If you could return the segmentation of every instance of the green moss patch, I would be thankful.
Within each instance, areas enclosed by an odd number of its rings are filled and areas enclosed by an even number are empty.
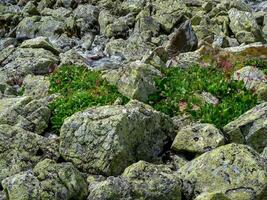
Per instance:
[[[164,69],[163,72],[165,74],[164,78],[158,79],[156,80],[156,84],[159,90],[156,94],[150,95],[149,100],[150,104],[156,109],[171,116],[185,114],[189,114],[194,119],[203,122],[215,124],[218,128],[222,128],[225,125],[256,105],[257,103],[257,99],[251,91],[246,90],[242,82],[239,82],[231,80],[225,76],[225,72],[212,67],[203,68],[203,67],[194,66],[188,69],[174,68]],[[208,92],[219,99],[219,103],[216,105],[205,103],[195,94],[203,92]]]
[[[119,93],[116,87],[108,84],[109,83],[101,78],[101,73],[96,71],[92,71],[88,69],[83,67],[71,66],[62,66],[55,71],[50,77],[50,84],[51,82],[50,91],[52,93],[58,93],[61,95],[56,100],[51,103],[49,107],[52,111],[51,123],[52,129],[58,131],[62,125],[65,119],[75,113],[89,107],[96,106],[109,105],[114,103],[117,98],[121,97],[124,103],[128,100]]]

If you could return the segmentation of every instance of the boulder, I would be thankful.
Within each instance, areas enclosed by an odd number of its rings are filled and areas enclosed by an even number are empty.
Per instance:
[[[225,196],[225,194],[219,192],[215,192],[213,193],[203,193],[198,196],[193,200],[230,200],[229,198]]]
[[[0,125],[0,183],[5,178],[13,175],[22,171],[28,170],[33,168],[35,164],[36,164],[40,161],[45,158],[58,159],[59,157],[58,146],[58,141],[55,137],[54,139],[50,138],[46,138],[20,128],[8,125]]]
[[[262,33],[252,13],[238,10],[235,8],[233,8],[228,11],[230,22],[230,27],[233,32],[237,38],[240,43],[250,43],[259,41],[263,41],[263,38]],[[241,34],[242,31],[243,35]],[[249,36],[245,36],[248,35],[249,33]]]
[[[22,78],[29,74],[41,75],[48,74],[54,69],[58,62],[58,57],[51,52],[42,48],[16,48],[16,50],[11,53],[1,64],[1,65],[0,69],[11,79],[24,79]]]
[[[38,134],[42,134],[44,130],[48,127],[49,118],[51,113],[48,107],[48,102],[45,100],[39,99],[41,100],[33,100],[30,96],[26,96],[24,97],[6,98],[0,99],[0,124],[8,124],[8,125],[20,127],[28,131],[30,131]]]
[[[133,196],[137,199],[150,199],[173,200],[182,200],[180,184],[181,186],[180,180],[176,177],[174,173],[171,169],[164,165],[158,165],[152,164],[144,161],[140,161],[125,169],[122,175],[130,184],[132,186],[132,190]]]
[[[90,108],[82,112],[79,112],[66,119],[60,131],[60,140],[61,138],[60,149],[61,155],[67,160],[71,162],[80,169],[85,172],[94,174],[111,175],[118,175],[127,167],[131,164],[139,160],[154,161],[158,160],[164,146],[168,142],[168,138],[173,138],[172,131],[172,124],[170,118],[163,114],[154,110],[149,106],[134,100],[124,106],[120,105],[104,106],[100,107]]]
[[[38,99],[43,98],[48,96],[49,94],[50,83],[48,78],[43,76],[40,76],[28,75],[24,78],[22,86],[23,94],[25,96],[30,96],[33,98]]]
[[[44,37],[38,37],[36,38],[24,41],[21,45],[20,47],[23,48],[42,48],[46,50],[50,51],[56,55],[60,54],[59,53],[59,50],[54,47],[48,40],[48,38]]]
[[[155,78],[160,77],[162,76],[160,71],[150,65],[139,62],[132,62],[129,67],[126,67],[120,68],[116,70],[112,70],[106,73],[104,76],[111,84],[116,85],[120,93],[129,98],[136,99],[140,101],[146,102],[147,101],[150,94],[152,94],[157,91],[157,89],[155,85]]]
[[[180,26],[172,35],[171,33],[170,39],[166,47],[166,49],[170,57],[172,57],[180,53],[197,50],[198,40],[192,28],[190,21],[187,21],[181,25]]]
[[[266,132],[267,118],[267,103],[261,103],[263,104],[258,105],[245,113],[235,120],[223,127],[224,132],[227,136],[229,140],[229,141],[238,143],[247,144],[254,148],[256,151],[261,152],[267,145],[267,136]]]
[[[203,154],[182,167],[178,172],[178,176],[182,179],[183,185],[183,189],[187,198],[190,199],[197,196],[202,193],[210,193],[212,192],[227,193],[227,196],[234,195],[238,192],[242,191],[246,196],[253,195],[255,199],[263,199],[267,184],[267,174],[263,160],[257,152],[247,146],[235,143],[219,147],[212,151]],[[238,198],[229,198],[233,200]]]
[[[105,180],[89,184],[89,195],[87,199],[88,200],[107,200],[111,199],[118,200],[122,199],[125,200],[133,200],[133,199],[131,191],[131,186],[128,181],[121,177],[116,177],[110,176],[112,177],[109,177]]]
[[[183,128],[178,132],[172,144],[171,149],[178,152],[188,152],[192,153],[201,154],[216,148],[224,144],[224,138],[220,130],[215,127],[214,125],[210,124],[201,124],[197,123]]]
[[[71,199],[84,200],[87,196],[87,185],[85,180],[80,172],[70,163],[57,163],[53,160],[45,159],[37,164],[32,171],[28,171],[19,173],[5,179],[2,182],[4,190],[6,191],[10,199],[24,200],[39,199],[49,199],[54,200]]]

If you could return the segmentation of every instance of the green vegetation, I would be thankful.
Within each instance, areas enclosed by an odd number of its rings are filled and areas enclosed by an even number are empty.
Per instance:
[[[245,63],[245,65],[254,66],[260,69],[267,75],[267,62],[265,60],[261,59],[250,59],[246,61],[245,61],[244,65]]]
[[[163,72],[165,74],[164,78],[156,80],[156,84],[160,91],[149,97],[150,104],[156,109],[168,115],[173,116],[180,114],[190,114],[193,118],[202,122],[213,123],[219,128],[221,128],[226,124],[242,114],[256,105],[257,101],[256,97],[252,93],[251,91],[246,90],[242,82],[233,81],[227,78],[226,77],[223,71],[210,67],[206,68],[195,66],[188,69],[174,68],[164,69]],[[219,99],[219,104],[215,105],[204,103],[200,98],[196,96],[196,93],[201,93],[205,91],[210,93]]]
[[[51,122],[52,129],[58,131],[66,118],[77,112],[89,107],[96,106],[108,105],[114,103],[115,100],[120,97],[125,103],[128,99],[124,97],[118,92],[116,87],[109,85],[106,81],[101,78],[100,72],[93,71],[86,69],[88,68],[73,66],[63,66],[58,69],[50,76],[50,80],[51,84],[50,89],[51,93],[58,93],[62,95],[49,105],[52,111],[52,115]]]

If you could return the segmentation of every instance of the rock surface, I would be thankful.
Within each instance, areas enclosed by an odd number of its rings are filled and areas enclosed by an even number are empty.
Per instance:
[[[67,160],[73,162],[75,166],[87,173],[110,175],[118,175],[129,165],[139,160],[155,161],[162,152],[164,146],[168,141],[169,135],[172,128],[171,120],[166,116],[154,110],[150,107],[137,101],[131,101],[125,106],[107,106],[92,108],[76,113],[65,121],[60,131],[60,154]]]

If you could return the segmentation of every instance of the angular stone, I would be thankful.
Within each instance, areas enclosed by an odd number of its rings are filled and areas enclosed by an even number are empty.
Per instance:
[[[257,152],[247,146],[233,143],[218,148],[210,152],[203,154],[182,167],[178,172],[178,176],[182,179],[183,185],[183,189],[187,197],[187,198],[194,197],[201,193],[208,192],[229,192],[233,193],[243,188],[253,192],[255,199],[263,199],[267,184],[267,172],[266,172],[263,160]]]
[[[48,96],[49,94],[50,83],[48,78],[43,76],[37,76],[29,75],[24,78],[22,87],[24,91],[23,90],[23,95],[26,96],[30,96],[34,98],[39,99]]]
[[[171,169],[164,165],[158,165],[152,164],[144,161],[140,161],[125,169],[122,175],[130,184],[132,187],[132,192],[134,197],[138,199],[146,198],[149,199],[174,200],[182,200],[181,193],[180,182],[178,178]]]
[[[86,182],[83,177],[81,173],[70,163],[64,163],[58,164],[54,161],[46,159],[37,164],[33,170],[34,171],[28,171],[13,175],[14,176],[9,177],[2,181],[3,186],[8,195],[10,199],[24,200],[39,199],[49,199],[53,200],[72,199],[82,200],[86,198],[87,194],[87,187]]]
[[[235,120],[226,125],[223,129],[229,140],[229,141],[239,143],[247,144],[254,148],[256,151],[261,152],[267,145],[267,136],[266,132],[267,128],[267,103],[263,103],[259,105],[258,105],[245,113]]]
[[[224,144],[224,138],[220,130],[218,129],[214,126],[210,124],[194,124],[192,125],[191,125],[181,129],[177,134],[174,141],[173,141],[171,149],[175,151],[182,152],[184,151],[194,153],[200,154],[204,153]]]
[[[139,160],[155,161],[162,152],[164,146],[167,142],[168,138],[173,138],[171,131],[172,125],[170,119],[166,116],[154,110],[149,106],[136,101],[131,101],[124,106],[105,106],[88,109],[82,112],[78,112],[66,120],[60,130],[60,139],[61,137],[60,149],[61,155],[67,160],[71,161],[80,169],[88,173],[108,175],[118,175],[129,165]]]
[[[23,48],[42,48],[52,52],[56,55],[60,54],[59,53],[59,50],[54,47],[50,42],[49,44],[48,38],[44,37],[38,37],[36,38],[24,41],[21,45],[20,47]]]
[[[166,49],[170,57],[172,57],[180,53],[197,50],[196,49],[198,44],[198,40],[192,28],[190,21],[187,21],[181,25],[180,26],[170,37],[170,40],[166,47]]]
[[[58,140],[54,139],[46,138],[20,128],[12,126],[6,125],[0,125],[0,182],[5,178],[13,175],[22,171],[28,170],[33,168],[36,163],[45,158],[57,159],[59,158],[58,145]]]
[[[41,100],[33,100],[30,96],[26,96],[24,97],[8,98],[0,99],[0,124],[8,124],[13,126],[17,126],[29,131],[39,134],[42,134],[44,130],[48,127],[49,118],[51,113],[48,107],[48,102],[45,100],[39,99]]]
[[[152,94],[157,91],[157,89],[155,85],[155,78],[160,77],[161,77],[161,72],[155,68],[153,66],[138,62],[132,62],[129,67],[123,68],[119,68],[118,70],[114,70],[110,71],[104,75],[104,79],[105,77],[111,84],[116,85],[120,93],[124,95],[129,98],[136,99],[140,101],[146,102],[147,101],[150,94]]]

